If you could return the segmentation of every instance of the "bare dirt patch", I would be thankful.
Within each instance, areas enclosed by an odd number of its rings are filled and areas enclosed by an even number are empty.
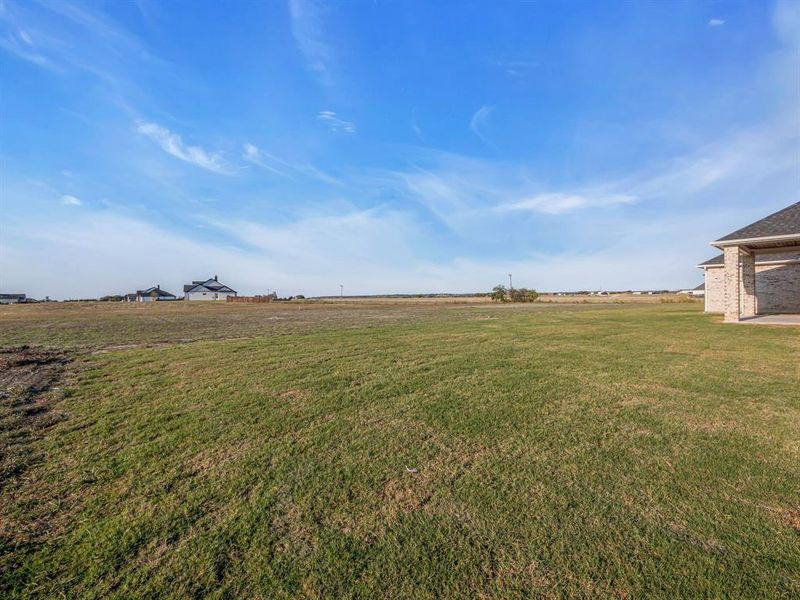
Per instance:
[[[19,482],[24,482],[27,469],[44,458],[36,448],[36,441],[41,438],[50,427],[64,419],[64,414],[54,409],[53,405],[60,396],[58,385],[63,378],[65,366],[72,359],[64,352],[20,346],[11,348],[0,349],[0,572],[14,565],[24,553],[19,551],[30,547],[48,534],[53,524],[47,519],[40,518],[20,519],[14,514],[24,500],[18,496]]]
[[[303,399],[308,397],[310,393],[306,390],[300,389],[289,389],[278,394],[278,398],[291,399]]]
[[[519,588],[536,590],[539,598],[557,598],[555,578],[538,561],[534,561],[522,566],[513,564],[502,567],[493,572],[488,574],[496,583],[500,589],[510,589]]]
[[[793,529],[800,535],[800,507],[792,509],[790,508],[783,508],[773,509],[773,511],[779,518],[782,523]]]
[[[25,346],[12,348],[0,349],[0,391],[9,392],[14,388],[22,388],[26,391],[36,393],[47,389],[52,378],[50,375],[54,367],[60,367],[70,361],[65,353],[46,349],[38,349]]]
[[[487,453],[484,445],[473,448],[443,449],[442,455],[430,464],[419,467],[405,467],[401,474],[387,479],[380,494],[384,512],[388,520],[393,521],[400,515],[424,508],[431,500],[437,491],[449,490]]]
[[[51,408],[58,395],[57,385],[61,380],[65,366],[71,359],[65,352],[21,346],[0,350],[0,440],[3,450],[0,460],[0,489],[4,488],[12,478],[17,478],[35,459],[31,445],[45,430],[64,418],[63,414]]]

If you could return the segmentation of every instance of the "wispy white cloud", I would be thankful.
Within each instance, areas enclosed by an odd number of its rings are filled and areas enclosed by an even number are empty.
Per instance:
[[[711,27],[718,27],[724,25],[726,21],[722,19],[717,18],[713,18],[708,21],[708,26]]]
[[[354,123],[349,121],[344,120],[338,117],[336,113],[332,111],[324,110],[318,113],[317,118],[328,126],[331,131],[352,134],[356,133],[356,127]]]
[[[82,205],[82,201],[77,197],[73,195],[63,195],[61,199],[62,204],[69,206],[78,206]]]
[[[470,120],[469,126],[473,133],[486,144],[491,146],[491,142],[488,140],[483,131],[487,124],[489,117],[494,110],[493,106],[483,105],[475,112]]]
[[[427,169],[413,165],[409,170],[393,175],[400,185],[400,194],[408,197],[419,203],[452,231],[464,233],[464,227],[474,219],[475,213],[493,201],[498,193],[502,193],[501,189],[488,190],[492,185],[485,170],[481,171],[477,163],[473,163],[476,167],[475,171],[462,171],[458,164],[465,164],[461,159],[447,156],[441,163],[432,165]],[[482,191],[487,194],[481,198]]]
[[[135,0],[134,2],[143,18],[149,23],[155,23],[161,16],[161,11],[164,5],[160,5],[156,0]]]
[[[582,213],[611,215],[623,219],[633,205],[650,212],[691,211],[698,206],[732,205],[749,197],[762,198],[767,189],[782,190],[787,203],[796,198],[796,164],[800,133],[794,125],[794,115],[737,131],[671,159],[644,165],[622,177],[593,179],[570,185],[557,185],[541,179],[517,163],[478,159],[436,151],[419,151],[419,157],[403,170],[386,170],[371,174],[368,180],[357,179],[356,184],[363,187],[390,190],[391,195],[416,202],[458,236],[469,236],[487,227],[487,219],[507,218],[515,213],[558,215],[571,220]]]
[[[736,131],[729,135],[700,146],[691,152],[650,168],[644,169],[618,184],[637,196],[651,200],[658,199],[679,202],[713,190],[741,193],[746,190],[754,192],[764,181],[796,169],[797,161],[797,149],[800,144],[800,133],[797,129],[795,115],[787,115],[753,127]]]
[[[34,41],[34,37],[42,37],[42,46],[49,38],[30,31],[29,27],[35,26],[27,15],[26,11],[21,11],[16,7],[12,8],[4,3],[0,5],[0,47],[18,58],[55,71],[60,70],[55,63],[50,60]]]
[[[138,132],[154,141],[167,153],[179,159],[210,171],[222,174],[232,174],[231,170],[224,162],[220,153],[211,153],[198,146],[192,146],[184,143],[180,135],[173,133],[168,129],[152,122],[139,122],[136,128]]]
[[[214,222],[213,225],[250,249],[265,253],[287,267],[293,264],[305,272],[313,271],[321,276],[324,271],[355,269],[363,262],[379,262],[385,266],[394,265],[399,266],[413,257],[414,253],[412,246],[416,225],[407,213],[379,208],[361,210],[350,207],[344,211],[325,214],[312,214],[282,225],[266,225],[250,221]]]
[[[330,185],[341,185],[340,181],[334,177],[311,165],[303,163],[293,163],[278,157],[270,153],[264,151],[254,144],[247,142],[243,148],[242,158],[248,162],[280,176],[294,178],[298,176],[306,177],[317,180]]]
[[[243,158],[247,160],[254,161],[258,159],[260,155],[260,151],[258,147],[253,144],[249,143],[245,143],[243,149]]]
[[[426,142],[425,137],[423,132],[420,126],[418,125],[416,117],[416,108],[412,112],[410,123],[412,131],[414,132],[416,136],[421,142]]]
[[[28,45],[32,46],[33,42],[29,34],[24,30],[20,29],[19,31],[18,29],[18,34],[21,40]]]
[[[546,193],[498,206],[497,210],[506,212],[525,211],[556,215],[592,208],[606,208],[614,206],[633,204],[636,200],[635,196],[621,194],[605,196],[598,196],[558,193]]]
[[[150,70],[156,67],[163,67],[164,63],[154,57],[140,40],[99,11],[90,10],[86,5],[67,2],[12,3],[4,2],[0,7],[0,47],[19,58],[61,74],[70,69],[80,69],[99,77],[108,83],[119,85],[128,80],[129,72],[137,66],[145,66]]]
[[[529,60],[497,60],[493,64],[503,70],[509,77],[516,78],[522,78],[529,74],[540,65],[538,62]]]
[[[502,220],[512,218],[514,213],[562,215],[591,209],[600,210],[626,206],[636,202],[635,194],[625,189],[629,184],[624,181],[598,182],[592,185],[567,191],[557,189],[546,190],[549,186],[535,179],[517,164],[478,159],[445,152],[426,151],[417,163],[413,163],[405,170],[384,170],[356,177],[351,183],[358,189],[378,189],[386,191],[389,195],[413,202],[458,237],[468,238],[500,225]]]
[[[269,171],[273,173],[284,177],[288,176],[287,172],[274,165],[281,162],[270,155],[263,152],[255,145],[249,142],[244,144],[242,156],[243,159],[253,164]]]
[[[327,39],[324,16],[324,7],[314,0],[289,0],[289,11],[291,19],[291,30],[299,51],[303,56],[308,67],[323,85],[329,86],[333,84],[333,78],[332,74],[334,59],[334,51]]]

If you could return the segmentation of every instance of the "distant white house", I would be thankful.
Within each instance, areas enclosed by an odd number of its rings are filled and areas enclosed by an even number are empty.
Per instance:
[[[694,296],[701,297],[705,296],[705,284],[703,283],[692,289],[687,289],[681,290],[677,293],[681,294]]]
[[[125,296],[128,301],[144,302],[163,301],[175,300],[178,298],[175,295],[161,289],[159,284],[144,290],[138,290],[135,294],[129,294]]]
[[[184,285],[183,289],[186,301],[205,301],[224,300],[229,296],[236,296],[237,292],[228,286],[220,283],[216,275],[214,277],[203,281],[194,281],[190,284]]]
[[[26,294],[5,294],[0,294],[0,304],[5,304],[22,303],[26,302]]]

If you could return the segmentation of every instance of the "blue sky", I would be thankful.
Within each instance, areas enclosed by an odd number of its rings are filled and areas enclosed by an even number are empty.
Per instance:
[[[0,0],[0,289],[62,299],[132,291],[158,283],[176,293],[184,282],[214,275],[243,293],[335,294],[342,283],[347,293],[464,292],[489,289],[513,272],[515,284],[546,290],[668,288],[695,286],[702,278],[695,265],[714,254],[707,242],[800,199],[800,2],[733,2],[318,2],[307,0],[252,2],[169,1],[89,2]]]

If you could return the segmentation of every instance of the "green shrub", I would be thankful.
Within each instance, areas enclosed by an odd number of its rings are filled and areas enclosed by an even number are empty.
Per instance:
[[[502,285],[496,285],[489,295],[494,301],[505,302],[527,303],[536,301],[539,296],[538,292],[524,288],[514,288],[508,289]]]
[[[512,302],[525,303],[534,302],[538,299],[539,295],[535,290],[530,290],[526,288],[520,288],[516,289],[511,289],[509,292],[510,301]]]

